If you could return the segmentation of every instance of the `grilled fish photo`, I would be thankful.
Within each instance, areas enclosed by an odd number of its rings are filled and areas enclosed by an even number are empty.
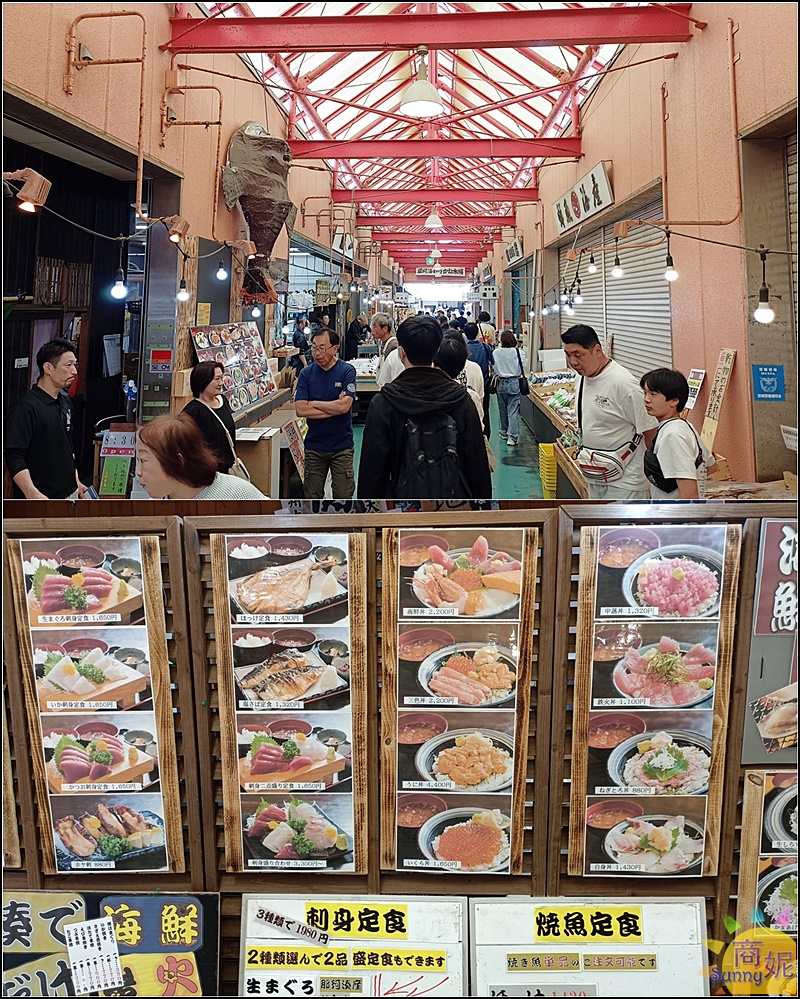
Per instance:
[[[287,670],[266,678],[252,690],[262,700],[297,700],[318,681],[325,671],[325,667],[321,665],[310,665]]]
[[[314,571],[327,568],[334,564],[332,558],[325,561],[308,565],[280,567],[270,567],[244,579],[237,584],[236,592],[240,604],[247,613],[258,614],[277,614],[297,612],[303,609],[307,601],[311,584],[311,578]]]
[[[294,668],[301,668],[309,664],[306,658],[296,649],[290,649],[285,652],[276,654],[257,666],[240,681],[240,686],[246,689],[253,688],[272,675]]]

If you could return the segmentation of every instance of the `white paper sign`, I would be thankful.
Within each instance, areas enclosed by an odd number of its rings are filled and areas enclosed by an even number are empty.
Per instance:
[[[110,916],[98,919],[69,924],[63,926],[76,996],[123,987],[124,981],[113,920]]]
[[[797,453],[798,450],[798,429],[781,425],[781,430],[786,448]]]

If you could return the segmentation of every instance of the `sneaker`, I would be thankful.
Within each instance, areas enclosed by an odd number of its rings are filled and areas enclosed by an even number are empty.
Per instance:
[[[509,439],[507,443],[508,443],[508,446],[516,446],[518,445],[518,441]]]
[[[507,435],[500,434],[500,439],[505,442],[508,440]]]

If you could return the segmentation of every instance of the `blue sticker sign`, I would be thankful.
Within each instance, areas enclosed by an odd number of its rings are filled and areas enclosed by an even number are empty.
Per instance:
[[[786,397],[783,365],[753,365],[752,369],[753,373],[754,397],[755,401],[769,401],[786,402]]]

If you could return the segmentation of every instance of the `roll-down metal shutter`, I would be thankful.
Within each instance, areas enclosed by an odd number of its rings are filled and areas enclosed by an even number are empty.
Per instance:
[[[798,244],[798,227],[797,166],[797,132],[787,137],[787,162],[788,196],[791,249],[796,251]],[[793,312],[795,316],[798,305],[798,262],[796,256],[790,256],[792,276],[793,304]]]
[[[604,253],[606,296],[606,332],[613,334],[612,357],[638,377],[655,368],[672,368],[672,351],[669,283],[664,279],[666,243],[644,248],[631,248],[639,244],[656,243],[662,238],[662,231],[646,226],[632,228],[629,236],[618,244],[620,261],[624,274],[619,279],[611,276],[614,263],[614,252]],[[663,218],[661,199],[635,212],[637,218],[659,220]],[[605,245],[614,245],[613,226],[607,226],[604,231]]]

